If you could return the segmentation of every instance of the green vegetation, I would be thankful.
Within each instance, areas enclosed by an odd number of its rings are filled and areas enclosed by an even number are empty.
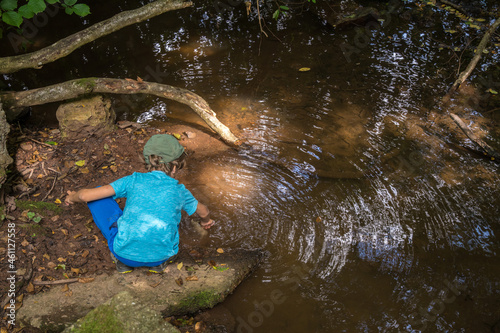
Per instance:
[[[64,8],[66,13],[70,15],[74,13],[82,18],[90,13],[90,9],[88,5],[84,4],[78,4],[76,0],[28,0],[21,1],[15,0],[0,0],[0,18],[7,25],[19,28],[25,19],[31,19],[37,14],[44,12],[47,8],[47,4],[52,5],[59,3]],[[3,31],[0,27],[0,39],[2,36]]]
[[[216,304],[221,301],[222,298],[221,295],[214,291],[209,290],[205,290],[191,295],[187,297],[180,301],[177,307],[174,312],[180,314],[189,313],[201,309],[211,308]]]
[[[113,307],[109,305],[102,305],[97,308],[89,313],[84,319],[78,327],[71,329],[71,332],[78,333],[92,333],[96,332],[105,333],[121,333],[125,332],[124,327],[122,323],[115,315]]]
[[[43,215],[47,215],[49,211],[50,212],[55,212],[53,213],[59,214],[62,212],[62,208],[58,205],[54,203],[49,202],[35,201],[30,201],[16,200],[16,205],[19,209],[37,213]]]

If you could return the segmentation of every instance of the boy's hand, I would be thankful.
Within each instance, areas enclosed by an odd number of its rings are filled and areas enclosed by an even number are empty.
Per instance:
[[[205,229],[208,229],[214,225],[214,222],[211,218],[210,220],[206,222],[200,221],[200,225]]]
[[[74,203],[75,202],[73,198],[72,198],[76,193],[77,192],[73,191],[68,190],[67,193],[68,193],[65,199],[65,205],[69,205]]]

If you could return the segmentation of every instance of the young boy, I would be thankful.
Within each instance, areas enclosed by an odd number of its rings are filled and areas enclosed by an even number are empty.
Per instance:
[[[127,273],[132,271],[134,267],[150,267],[149,272],[162,273],[168,264],[174,261],[178,251],[179,237],[178,228],[181,218],[181,210],[185,211],[190,215],[197,213],[202,219],[200,223],[203,228],[208,229],[213,225],[208,208],[197,201],[189,191],[175,179],[176,172],[184,167],[186,155],[182,146],[175,137],[165,134],[159,134],[151,137],[144,147],[143,154],[148,169],[147,173],[135,173],[117,180],[108,185],[90,189],[82,189],[78,191],[69,191],[65,201],[66,206],[77,202],[86,202],[92,214],[94,221],[106,239],[117,269],[121,273]],[[125,208],[122,212],[115,200],[117,198],[127,198]]]

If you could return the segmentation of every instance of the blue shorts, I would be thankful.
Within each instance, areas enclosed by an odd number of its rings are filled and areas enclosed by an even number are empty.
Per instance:
[[[87,203],[88,206],[91,212],[95,223],[107,241],[109,249],[118,260],[124,264],[131,267],[153,267],[161,264],[167,260],[156,262],[140,262],[129,260],[120,256],[115,253],[113,247],[114,239],[118,231],[117,224],[117,220],[123,213],[116,201],[111,198],[113,197],[109,197]]]

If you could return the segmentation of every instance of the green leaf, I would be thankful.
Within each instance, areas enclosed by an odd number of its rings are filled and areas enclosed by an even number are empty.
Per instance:
[[[23,21],[23,17],[19,14],[16,12],[12,11],[8,11],[2,14],[2,21],[9,25],[13,26],[20,27]]]
[[[81,167],[85,165],[86,161],[84,160],[80,160],[75,162],[76,165]]]
[[[65,270],[66,268],[65,264],[60,264],[55,267],[56,270],[59,269]]]
[[[26,5],[21,6],[18,11],[19,14],[24,18],[31,19],[34,15],[35,14],[31,8],[30,8],[27,3]]]
[[[58,143],[53,141],[47,141],[44,143],[51,145],[58,145]]]
[[[33,219],[34,218],[36,214],[33,212],[29,212],[28,211],[27,216],[29,219]]]
[[[69,15],[71,15],[73,12],[73,8],[71,7],[66,7],[65,9],[65,13]]]
[[[34,13],[37,14],[42,12],[46,9],[46,5],[44,1],[45,0],[29,0],[28,4],[27,4]]]
[[[32,222],[39,223],[41,221],[42,217],[40,216],[35,216],[32,220],[34,221]]]
[[[278,10],[280,9],[276,10],[273,14],[272,18],[276,20],[278,19],[280,14],[280,10]]]
[[[59,0],[45,0],[48,2],[46,3],[53,4],[58,3],[61,1]]]
[[[84,17],[90,14],[90,9],[88,5],[84,4],[77,4],[73,6],[74,13],[79,16],[82,17]]]
[[[77,0],[64,0],[64,3],[68,6],[72,6],[76,4]]]
[[[499,93],[497,91],[491,88],[486,92],[488,92],[492,94],[496,95]]]
[[[289,7],[285,6],[286,5],[282,5],[281,4],[280,9],[285,10],[289,10]]]
[[[17,2],[17,0],[1,0],[0,3],[0,8],[5,11],[11,11],[16,9],[18,5]]]

